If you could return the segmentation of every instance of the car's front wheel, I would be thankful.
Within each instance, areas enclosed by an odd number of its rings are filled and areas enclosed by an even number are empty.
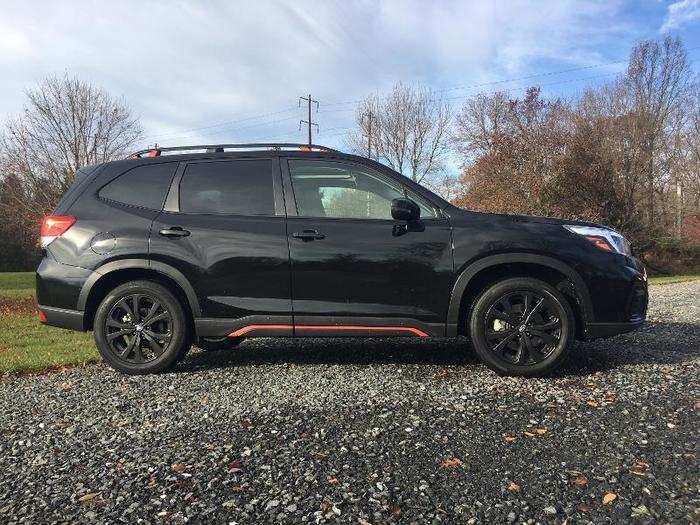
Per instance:
[[[128,374],[144,374],[161,372],[173,366],[186,354],[191,342],[186,315],[181,303],[172,293],[159,283],[144,280],[126,283],[117,287],[107,294],[97,309],[94,322],[94,337],[98,348],[104,360],[114,368]]]
[[[496,372],[506,375],[535,376],[551,373],[562,364],[574,339],[575,320],[571,307],[563,294],[545,282],[530,278],[514,278],[498,282],[490,287],[477,299],[470,316],[470,334],[473,346],[484,363]]]

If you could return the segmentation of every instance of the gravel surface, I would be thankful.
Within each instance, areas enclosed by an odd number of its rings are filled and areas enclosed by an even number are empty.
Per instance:
[[[571,360],[555,377],[543,379],[500,378],[479,364],[463,341],[311,340],[250,340],[233,352],[194,353],[174,372],[166,375],[128,378],[99,365],[44,375],[0,380],[0,522],[218,522],[477,523],[700,522],[698,439],[700,408],[700,281],[651,287],[650,323],[638,332],[599,342],[578,344]]]

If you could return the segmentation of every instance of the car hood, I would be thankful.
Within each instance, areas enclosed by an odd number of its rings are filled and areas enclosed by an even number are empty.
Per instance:
[[[491,213],[477,212],[464,210],[460,208],[454,207],[458,214],[463,216],[476,215],[499,221],[499,220],[508,222],[553,225],[574,225],[598,227],[612,229],[614,229],[607,226],[592,222],[548,217],[529,215],[509,214]]]

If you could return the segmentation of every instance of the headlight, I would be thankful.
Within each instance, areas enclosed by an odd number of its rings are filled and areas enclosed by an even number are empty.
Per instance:
[[[573,233],[580,235],[584,237],[598,248],[605,251],[618,253],[626,255],[631,255],[631,247],[628,241],[621,235],[615,231],[605,228],[587,226],[569,225],[564,225],[565,228]]]

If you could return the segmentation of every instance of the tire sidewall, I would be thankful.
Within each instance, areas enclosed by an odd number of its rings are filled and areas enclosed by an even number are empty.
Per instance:
[[[561,365],[567,355],[574,338],[575,323],[572,309],[565,297],[553,287],[542,281],[529,278],[515,278],[499,282],[488,289],[479,297],[475,303],[470,316],[470,332],[472,343],[477,353],[484,363],[499,374],[526,376],[537,376],[549,374]],[[493,301],[506,294],[514,291],[532,291],[547,296],[554,304],[562,321],[562,325],[560,342],[551,354],[543,361],[533,365],[519,366],[497,358],[491,351],[485,339],[484,320],[486,314]]]
[[[111,366],[121,372],[129,374],[146,374],[159,372],[167,369],[174,365],[184,355],[183,350],[188,344],[188,327],[184,310],[178,299],[162,285],[151,281],[136,281],[120,285],[108,293],[101,303],[97,310],[94,321],[94,336],[97,347],[104,360]],[[121,359],[112,352],[106,338],[105,323],[110,310],[122,297],[139,292],[157,297],[166,307],[171,314],[172,324],[172,335],[169,345],[163,353],[152,361],[142,364],[133,364]]]

